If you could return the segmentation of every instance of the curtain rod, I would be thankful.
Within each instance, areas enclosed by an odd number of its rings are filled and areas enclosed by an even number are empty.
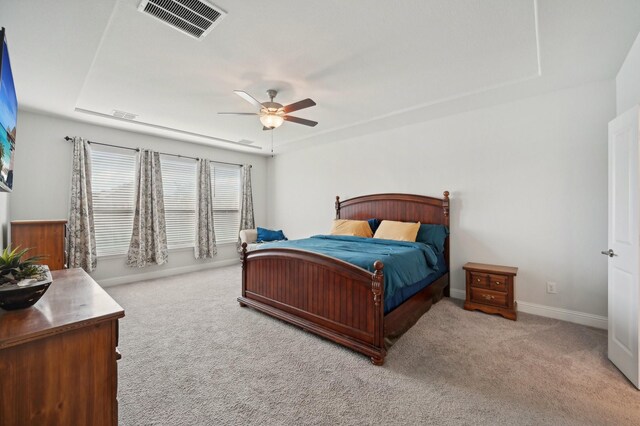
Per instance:
[[[86,140],[89,144],[93,144],[112,147],[122,149],[130,150],[138,152],[140,151],[140,148],[133,148],[117,145],[109,144]],[[186,158],[196,160],[200,159],[196,157],[187,156],[176,154],[162,152],[158,152],[159,154],[164,155],[172,156],[182,158]],[[238,163],[234,163],[212,160],[208,161],[221,164],[233,165],[242,167],[243,165]],[[65,136],[64,139],[68,141],[72,141],[74,139],[68,136]],[[250,169],[252,166],[250,163],[249,165]]]

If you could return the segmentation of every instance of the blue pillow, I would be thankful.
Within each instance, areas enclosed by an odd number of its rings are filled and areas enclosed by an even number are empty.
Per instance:
[[[265,228],[257,227],[257,242],[267,242],[272,241],[287,240],[282,230],[275,231],[271,230]]]
[[[445,225],[431,224],[421,224],[416,237],[416,242],[421,242],[429,245],[436,249],[440,253],[444,252],[444,246],[446,238],[449,234],[449,230]]]
[[[378,228],[380,224],[380,220],[373,218],[372,219],[368,219],[367,221],[370,227],[373,234],[375,234],[375,233]]]

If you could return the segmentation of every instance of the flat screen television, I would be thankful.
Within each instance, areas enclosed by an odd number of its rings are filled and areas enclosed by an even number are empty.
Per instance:
[[[17,117],[17,100],[7,45],[6,37],[4,27],[0,31],[0,39],[2,42],[2,50],[0,58],[0,191],[11,192],[13,185],[13,163],[16,137]]]

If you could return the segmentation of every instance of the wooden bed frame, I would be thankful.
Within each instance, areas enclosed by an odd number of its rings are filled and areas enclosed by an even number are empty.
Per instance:
[[[444,296],[449,296],[449,272],[385,315],[384,308],[383,262],[375,261],[373,273],[338,259],[311,252],[287,248],[270,248],[247,252],[245,242],[242,247],[242,296],[237,299],[241,306],[248,306],[280,319],[367,355],[375,365],[382,365],[387,351],[385,339],[399,336],[412,326],[432,305]],[[336,219],[366,220],[372,218],[449,225],[449,192],[445,190],[443,199],[409,194],[379,194],[363,196],[341,201],[336,197]],[[445,259],[449,270],[449,240],[445,244]]]

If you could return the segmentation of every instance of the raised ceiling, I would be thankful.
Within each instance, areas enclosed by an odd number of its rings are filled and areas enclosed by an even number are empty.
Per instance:
[[[268,154],[271,143],[271,132],[264,132],[257,117],[216,115],[220,111],[253,111],[250,105],[232,93],[234,89],[245,90],[260,100],[267,100],[266,89],[278,89],[277,101],[284,104],[310,97],[319,105],[293,114],[320,122],[313,128],[287,123],[273,132],[276,150],[336,140],[390,127],[405,125],[465,109],[614,77],[640,28],[640,0],[420,0],[393,2],[378,0],[305,2],[290,0],[266,2],[262,0],[217,0],[212,3],[229,13],[203,40],[195,40],[138,11],[139,0],[3,0],[0,5],[0,25],[6,26],[20,107],[51,113],[94,123],[233,149]],[[102,117],[116,110],[137,114],[136,123]],[[248,139],[263,150],[230,143]]]

